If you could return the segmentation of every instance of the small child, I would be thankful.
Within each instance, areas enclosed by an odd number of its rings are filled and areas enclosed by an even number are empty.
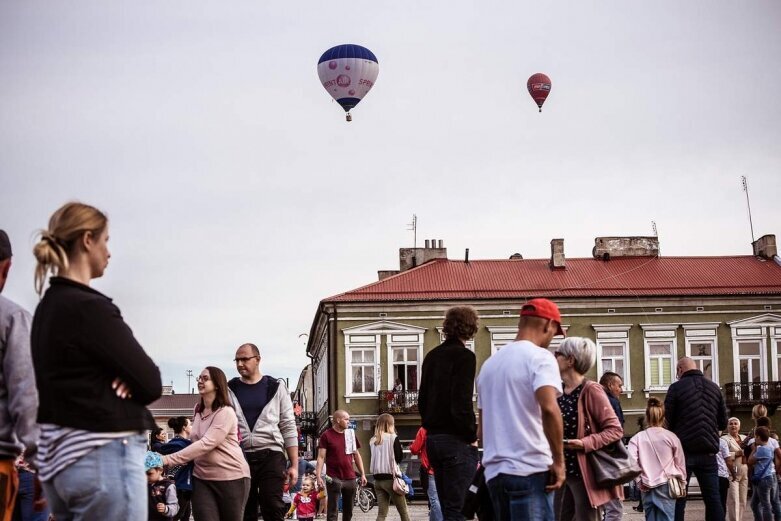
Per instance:
[[[295,510],[298,521],[312,521],[316,515],[317,509],[317,496],[315,492],[315,485],[313,480],[309,477],[305,477],[302,482],[302,487],[300,492],[296,493],[290,508],[286,516],[290,518]]]
[[[163,461],[160,454],[153,452],[147,452],[145,459],[145,467],[148,484],[148,488],[149,514],[148,519],[151,521],[171,521],[178,512],[179,506],[175,484],[170,479],[166,479],[163,475]]]
[[[763,426],[757,428],[755,432],[755,448],[748,460],[748,464],[752,466],[751,481],[753,488],[751,506],[755,521],[769,521],[773,520],[772,504],[775,499],[772,497],[775,481],[775,470],[773,465],[774,451],[768,444],[769,436],[769,430]]]

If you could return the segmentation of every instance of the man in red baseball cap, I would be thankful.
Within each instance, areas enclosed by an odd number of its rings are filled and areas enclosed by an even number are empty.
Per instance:
[[[546,350],[554,336],[564,334],[561,325],[561,316],[557,306],[550,300],[540,298],[530,300],[522,306],[517,335],[515,341],[503,347],[483,363],[477,383],[480,432],[484,448],[482,463],[485,469],[485,477],[497,519],[515,519],[517,497],[513,491],[523,490],[526,503],[536,506],[534,519],[552,521],[555,517],[553,507],[553,491],[560,489],[565,480],[565,468],[563,452],[563,421],[557,399],[562,393],[561,376],[554,355]],[[524,511],[522,518],[527,519],[529,515]]]
[[[548,299],[540,298],[535,298],[523,305],[521,311],[521,316],[526,316],[537,317],[553,321],[556,327],[556,331],[555,335],[567,336],[561,327],[561,317],[560,312],[556,304]],[[549,338],[548,344],[551,342]],[[543,347],[547,347],[547,345],[543,346],[539,344]]]

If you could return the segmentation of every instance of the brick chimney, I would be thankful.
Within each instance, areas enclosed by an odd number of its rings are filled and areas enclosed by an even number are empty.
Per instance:
[[[443,244],[443,240],[439,239],[426,239],[424,248],[399,248],[399,270],[378,270],[378,279],[381,280],[408,270],[434,259],[447,259],[447,250]]]
[[[599,237],[595,238],[595,245],[592,251],[594,258],[606,260],[617,257],[657,257],[659,254],[659,242],[658,237],[642,236],[614,237]]]
[[[754,256],[771,259],[777,255],[776,237],[772,233],[761,237],[752,243],[753,249]]]
[[[550,265],[551,269],[556,270],[561,270],[566,269],[566,266],[564,250],[564,239],[552,239],[550,245],[551,243],[551,254]]]

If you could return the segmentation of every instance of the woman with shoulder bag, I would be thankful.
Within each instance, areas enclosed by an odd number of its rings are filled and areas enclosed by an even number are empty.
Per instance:
[[[564,486],[557,492],[554,500],[557,517],[560,521],[600,521],[600,506],[616,498],[623,498],[622,486],[618,485],[608,488],[600,488],[597,484],[593,469],[587,455],[621,440],[623,430],[602,386],[585,378],[585,374],[592,368],[596,358],[596,347],[589,338],[569,337],[564,340],[554,354],[558,364],[562,380],[564,393],[558,399],[563,418],[566,479]]]
[[[658,398],[653,397],[648,400],[645,416],[648,428],[632,437],[629,443],[628,450],[640,465],[642,472],[638,479],[642,495],[643,509],[647,520],[671,521],[675,519],[676,498],[685,496],[685,485],[686,471],[684,454],[680,441],[676,435],[662,427],[665,417],[664,406]]]
[[[370,439],[371,459],[370,470],[374,477],[374,483],[378,504],[378,512],[377,521],[384,521],[387,515],[390,501],[392,500],[400,516],[402,521],[410,521],[405,495],[395,492],[394,487],[394,481],[399,474],[398,469],[398,464],[403,458],[403,453],[401,445],[395,430],[395,423],[392,415],[385,413],[378,417],[375,429],[375,435]]]

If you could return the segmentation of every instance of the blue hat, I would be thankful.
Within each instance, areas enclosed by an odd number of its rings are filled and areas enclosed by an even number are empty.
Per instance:
[[[144,462],[145,466],[145,471],[155,468],[164,468],[163,460],[161,455],[155,452],[147,451]]]

